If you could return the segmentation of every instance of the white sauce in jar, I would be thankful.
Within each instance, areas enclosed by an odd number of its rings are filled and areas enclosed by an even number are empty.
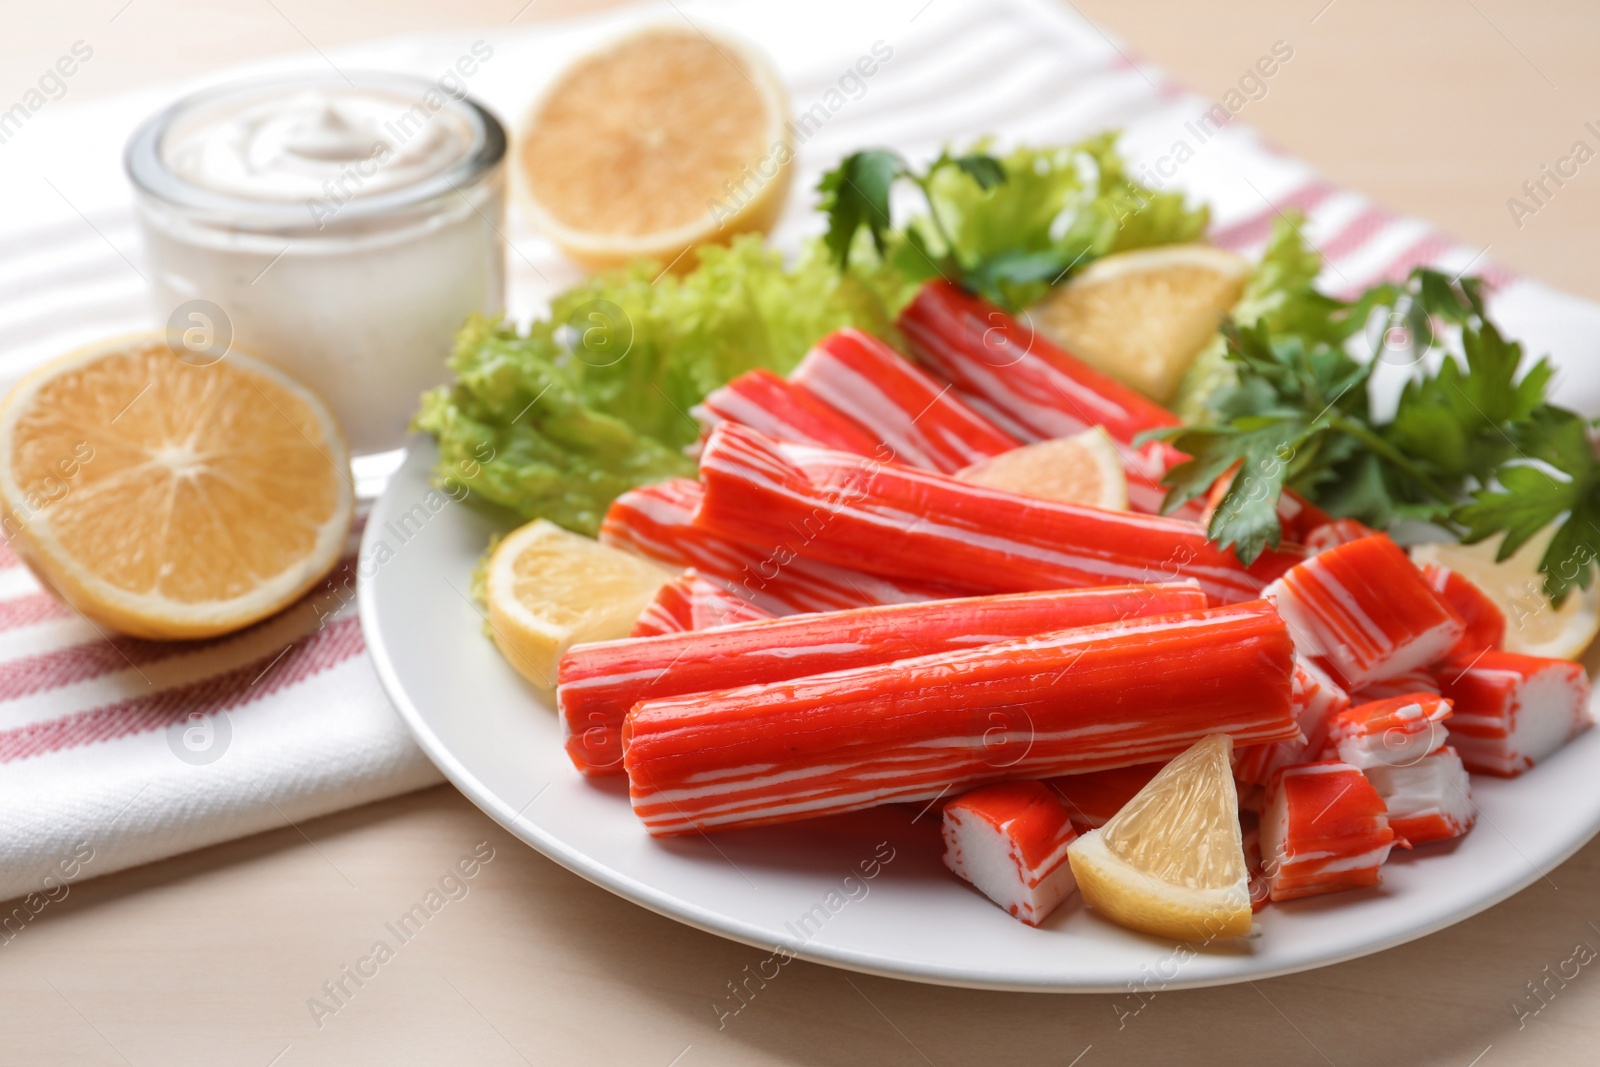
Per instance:
[[[262,355],[319,393],[330,405],[358,456],[398,447],[423,390],[442,381],[456,330],[471,312],[496,313],[503,307],[503,129],[486,111],[438,83],[395,75],[352,75],[352,85],[337,77],[232,86],[195,95],[152,120],[129,143],[128,170],[140,195],[140,214],[159,315],[174,329],[218,338]]]

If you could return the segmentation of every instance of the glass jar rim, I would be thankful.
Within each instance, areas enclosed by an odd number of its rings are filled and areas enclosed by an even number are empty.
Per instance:
[[[187,94],[143,121],[130,138],[124,153],[124,168],[136,191],[180,210],[252,228],[291,229],[317,228],[308,223],[305,204],[299,201],[259,199],[206,188],[175,174],[162,156],[162,140],[175,123],[198,109],[227,101],[231,97],[247,98],[277,89],[289,90],[331,85],[412,93],[421,101],[429,91],[438,94],[466,123],[473,139],[466,152],[448,167],[405,187],[347,201],[340,209],[341,218],[350,221],[369,220],[425,204],[447,194],[464,191],[494,169],[504,158],[508,146],[504,126],[494,114],[466,93],[455,95],[427,78],[404,73],[377,71],[340,71],[279,75],[231,81]]]

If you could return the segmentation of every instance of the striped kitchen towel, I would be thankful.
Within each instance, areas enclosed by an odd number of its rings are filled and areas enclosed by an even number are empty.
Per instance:
[[[1250,107],[1279,80],[1296,78],[1295,40],[1263,41],[1261,60],[1219,101],[1188,94],[1065,5],[1048,0],[816,0],[805,5],[729,2],[647,4],[577,21],[391,41],[289,57],[207,80],[322,68],[401,70],[438,78],[478,41],[493,50],[466,87],[514,126],[547,79],[573,54],[640,20],[681,20],[743,34],[770,52],[793,96],[798,174],[790,209],[772,236],[786,250],[821,231],[812,193],[817,177],[849,150],[882,144],[924,158],[944,144],[993,135],[999,144],[1061,142],[1120,126],[1137,175],[1153,186],[1184,189],[1213,206],[1215,241],[1249,253],[1260,250],[1276,217],[1291,207],[1306,215],[1306,234],[1327,253],[1326,286],[1346,293],[1424,263],[1482,274],[1499,286],[1494,310],[1510,334],[1553,356],[1564,401],[1592,415],[1600,406],[1600,309],[1498,268],[1484,253],[1327,183],[1249,130]],[[364,653],[347,571],[288,611],[241,634],[202,643],[170,645],[109,637],[50,598],[8,554],[0,556],[0,841],[0,898],[16,896],[413,789],[440,780],[389,707]],[[0,128],[0,385],[43,359],[107,333],[153,325],[130,196],[119,165],[122,145],[138,121],[194,84],[80,104],[68,98],[29,104]],[[528,316],[581,275],[513,214],[507,225],[511,312]]]

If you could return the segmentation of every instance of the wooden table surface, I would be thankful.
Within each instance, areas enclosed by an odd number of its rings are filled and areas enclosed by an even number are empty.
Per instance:
[[[1589,974],[1600,950],[1600,841],[1518,896],[1459,926],[1383,954],[1297,976],[1213,990],[1159,993],[1130,1014],[1128,997],[1015,995],[929,987],[795,963],[720,1030],[713,1004],[761,953],[655,916],[579,879],[516,842],[451,789],[442,787],[77,885],[0,951],[0,1064],[267,1065],[337,1064],[856,1064],[1441,1064],[1594,1063],[1600,1056],[1600,977]],[[1080,9],[1198,91],[1220,96],[1274,39],[1293,42],[1295,64],[1251,110],[1250,121],[1333,177],[1403,212],[1427,217],[1513,268],[1600,300],[1593,236],[1600,220],[1600,169],[1585,168],[1518,227],[1506,202],[1600,121],[1600,6],[1580,2],[1300,0],[1290,3],[1078,0]],[[557,17],[596,5],[568,0],[356,0],[352,2],[117,0],[26,5],[6,0],[0,44],[0,99],[14,99],[72,40],[92,38],[97,58],[72,84],[78,100],[179,78],[266,54],[415,31]],[[490,855],[468,887],[359,987],[343,973],[449,870],[475,851]],[[345,983],[339,1010],[315,1017],[307,1004],[328,982]]]

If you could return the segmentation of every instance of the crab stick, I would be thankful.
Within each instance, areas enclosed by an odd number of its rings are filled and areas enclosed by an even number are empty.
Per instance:
[[[1354,703],[1366,703],[1416,693],[1438,694],[1440,690],[1439,682],[1430,668],[1416,668],[1402,674],[1370,683],[1351,695]]]
[[[1170,759],[1210,733],[1225,733],[1244,744],[1296,737],[1291,708],[1292,645],[1271,604],[1258,602],[1139,618],[772,683],[639,702],[624,724],[624,756],[633,808],[651,834],[668,835],[779,823],[902,801],[927,801],[984,781],[1048,777]]]
[[[941,385],[885,343],[858,330],[846,328],[824,338],[804,357],[789,379],[854,421],[888,447],[880,457],[910,466],[952,473],[1021,444],[956,397],[948,385]]]
[[[980,787],[945,805],[943,816],[944,864],[1019,921],[1036,927],[1077,889],[1067,857],[1067,848],[1077,836],[1068,815],[1068,810],[1056,794],[1038,781],[1015,781]]]
[[[1000,640],[1132,618],[1204,609],[1207,599],[1194,582],[1029,593],[876,607],[796,616],[718,630],[675,633],[644,640],[630,639],[577,645],[561,659],[557,699],[567,751],[578,769],[587,774],[621,773],[621,732],[627,711],[642,700],[758,684],[990,644]]]
[[[1471,659],[1486,650],[1497,650],[1503,647],[1507,621],[1501,608],[1474,583],[1458,573],[1438,564],[1426,564],[1421,569],[1424,578],[1434,590],[1464,621],[1466,631],[1450,651],[1450,659]]]
[[[694,523],[724,537],[773,547],[773,552],[912,581],[938,581],[970,592],[1003,592],[1196,578],[1210,597],[1226,603],[1253,599],[1283,560],[1264,557],[1253,572],[1208,541],[1200,527],[1182,521],[1055,502],[974,484],[946,475],[867,460],[836,451],[781,445],[739,426],[723,425],[711,432],[700,458],[705,493]]]
[[[1470,785],[1468,773],[1459,755],[1450,746],[1442,746],[1419,760],[1402,766],[1379,766],[1367,769],[1365,773],[1385,803],[1389,822],[1397,837],[1414,846],[1461,836],[1473,827],[1477,810],[1470,798]]]
[[[653,600],[641,613],[630,636],[639,637],[722,626],[773,618],[772,613],[735,595],[724,587],[700,575],[691,568],[662,586]]]
[[[1470,772],[1513,778],[1551,756],[1572,738],[1593,724],[1589,678],[1580,663],[1490,650],[1470,661],[1445,664],[1436,671],[1443,694],[1454,702],[1455,710],[1450,729],[1451,743]]]
[[[1298,650],[1319,657],[1342,687],[1355,692],[1370,683],[1434,663],[1453,647],[1466,629],[1462,618],[1437,595],[1405,553],[1386,535],[1375,535],[1328,549],[1299,563],[1268,587],[1263,595],[1274,601],[1294,635]]]
[[[1329,726],[1325,754],[1362,769],[1404,766],[1417,762],[1444,743],[1447,733],[1442,723],[1452,716],[1451,701],[1436,694],[1426,692],[1394,697],[1352,706],[1334,716]]]
[[[1351,705],[1351,697],[1311,661],[1297,655],[1293,679],[1293,708],[1300,736],[1292,740],[1235,749],[1234,773],[1239,782],[1266,786],[1280,768],[1316,759],[1325,746],[1331,721]]]
[[[1122,455],[1128,479],[1130,506],[1143,513],[1159,514],[1166,491],[1159,483],[1163,473],[1185,457],[1160,441],[1141,446],[1133,443],[1141,432],[1179,425],[1178,416],[1112,378],[1086,365],[998,308],[945,281],[928,282],[902,313],[898,325],[917,361],[953,387],[968,405],[1022,443],[1073,435],[1103,425]],[[1178,513],[1184,518],[1198,521],[1204,509],[1198,500]]]
[[[737,596],[776,615],[936,599],[953,595],[952,589],[918,581],[887,578],[797,557],[792,552],[762,548],[712,533],[692,521],[703,499],[702,487],[692,480],[676,479],[628,491],[617,498],[610,507],[600,529],[600,540],[670,565],[693,568],[726,584]]]
[[[1261,864],[1272,902],[1374,885],[1380,880],[1379,870],[1396,840],[1382,798],[1360,769],[1335,760],[1286,767],[1278,772],[1268,790],[1260,821]]]
[[[873,455],[880,442],[860,426],[804,388],[762,368],[746,372],[709,393],[701,403],[691,410],[691,414],[707,430],[726,421],[750,427],[774,439],[839,449],[863,455]]]

